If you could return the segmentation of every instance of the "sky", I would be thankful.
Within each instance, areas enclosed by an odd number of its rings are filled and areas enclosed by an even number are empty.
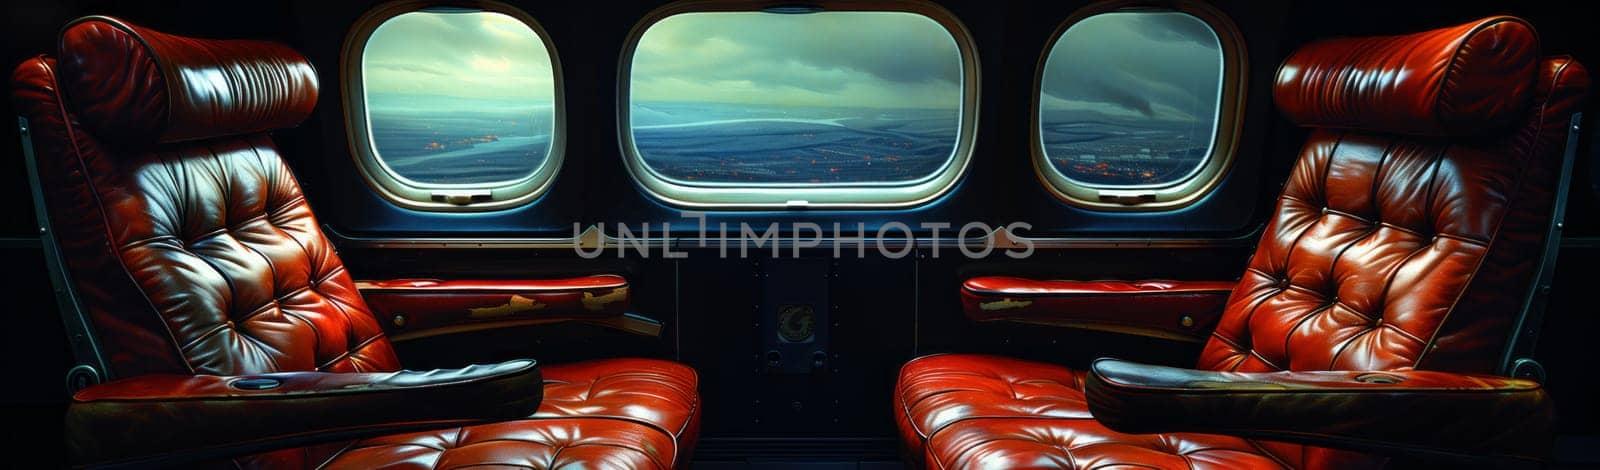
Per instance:
[[[634,101],[688,101],[777,105],[954,108],[960,105],[962,72],[959,51],[950,31],[925,16],[903,12],[825,12],[797,15],[756,12],[714,12],[677,14],[653,24],[640,39],[632,62],[630,91]],[[1050,52],[1043,81],[1042,109],[1092,111],[1121,117],[1190,120],[1214,115],[1221,67],[1218,41],[1211,29],[1196,17],[1176,12],[1112,12],[1089,17],[1069,27]],[[552,102],[554,89],[548,50],[528,26],[510,16],[491,12],[456,13],[412,12],[394,17],[375,30],[364,51],[364,77],[368,93],[418,94],[478,100],[498,106],[547,106]]]
[[[1133,118],[1139,117],[1176,120],[1212,119],[1216,111],[1222,63],[1218,39],[1209,26],[1191,15],[1177,12],[1110,12],[1089,17],[1069,27],[1050,52],[1042,85],[1041,110],[1080,110]]]
[[[651,25],[639,40],[631,68],[630,92],[634,101],[677,101],[810,106],[850,106],[903,108],[956,108],[961,104],[962,74],[960,51],[947,28],[924,16],[901,12],[823,12],[799,15],[756,12],[714,12],[676,14]]]
[[[553,101],[554,87],[549,54],[542,40],[524,23],[507,15],[491,12],[438,13],[422,11],[401,14],[383,23],[371,34],[363,53],[363,77],[367,94],[383,93],[444,96],[454,98],[493,100],[500,106],[549,106]]]

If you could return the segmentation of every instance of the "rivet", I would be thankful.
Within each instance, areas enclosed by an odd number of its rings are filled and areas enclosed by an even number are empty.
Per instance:
[[[1180,318],[1180,325],[1185,328],[1191,328],[1196,324],[1195,320],[1192,316],[1188,315],[1182,315]]]
[[[402,314],[397,314],[392,318],[392,323],[397,327],[404,327],[406,323],[406,317]]]

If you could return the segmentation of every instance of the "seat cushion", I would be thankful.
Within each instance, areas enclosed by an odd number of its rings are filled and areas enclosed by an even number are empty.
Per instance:
[[[662,360],[630,358],[617,358],[540,367],[545,383],[543,400],[534,418],[597,417],[632,420],[658,429],[677,440],[679,449],[692,449],[698,435],[700,413],[697,375],[694,369],[679,363]]]
[[[553,418],[520,420],[378,437],[352,443],[321,467],[325,469],[392,469],[513,468],[536,469],[576,468],[593,469],[672,469],[676,458],[676,446],[670,436],[642,423],[623,419],[589,418]]]
[[[672,469],[686,464],[697,439],[700,413],[696,372],[688,366],[665,360],[623,358],[541,366],[545,392],[539,409],[528,419],[369,438],[351,443],[335,443],[264,453],[223,462],[217,468],[275,469],[331,468],[450,468],[483,465],[517,468]]]
[[[947,425],[929,440],[926,449],[927,468],[950,469],[1078,469],[1128,467],[1170,469],[1276,469],[1291,468],[1249,440],[1228,436],[1184,433],[1131,435],[1112,431],[1091,418],[985,418],[964,420]]]
[[[1085,373],[1068,367],[990,355],[944,354],[915,358],[901,369],[894,402],[906,457],[929,468],[1095,468],[1118,463],[1137,467],[1174,468],[1289,468],[1309,470],[1382,467],[1383,459],[1353,452],[1293,444],[1193,433],[1132,435],[1112,431],[1096,421],[1088,409],[1084,389]]]
[[[1091,419],[1083,390],[1083,372],[1055,365],[989,355],[942,354],[917,358],[903,366],[896,387],[895,406],[903,442],[912,458],[921,454],[921,446],[931,436],[952,423],[975,418],[1049,417]]]

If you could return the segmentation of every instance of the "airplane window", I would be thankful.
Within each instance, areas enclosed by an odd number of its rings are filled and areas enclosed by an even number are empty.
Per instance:
[[[926,15],[907,11],[828,11],[789,15],[758,10],[674,13],[649,25],[634,43],[625,94],[623,140],[635,176],[656,195],[688,205],[904,205],[918,202],[947,189],[964,167],[975,115],[971,107],[975,76],[970,49],[949,25]]]
[[[369,31],[347,73],[354,73],[359,92],[347,93],[360,102],[351,108],[354,145],[364,173],[394,201],[424,208],[496,207],[528,199],[548,184],[560,162],[560,115],[556,66],[546,40],[531,20],[517,17],[521,12],[455,8],[432,8],[387,15]]]
[[[1236,40],[1213,24],[1227,21],[1218,14],[1212,21],[1182,10],[1134,9],[1103,12],[1082,17],[1063,29],[1044,59],[1039,82],[1034,149],[1037,167],[1046,181],[1069,196],[1122,206],[1167,202],[1194,195],[1221,175],[1221,161],[1231,156],[1232,132],[1238,81]]]

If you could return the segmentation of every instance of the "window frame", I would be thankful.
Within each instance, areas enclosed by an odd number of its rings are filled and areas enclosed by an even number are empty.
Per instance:
[[[560,172],[565,155],[567,129],[563,74],[558,52],[547,30],[529,14],[511,5],[493,0],[401,0],[381,4],[364,13],[350,28],[341,55],[341,91],[343,95],[346,130],[349,150],[363,179],[374,192],[393,204],[410,209],[437,212],[477,212],[515,208],[534,201],[550,189]],[[428,183],[411,180],[390,169],[378,154],[373,141],[366,103],[365,81],[362,69],[365,47],[378,27],[399,15],[421,11],[431,8],[454,8],[506,15],[526,25],[543,44],[549,57],[553,84],[552,121],[549,147],[544,161],[528,175],[514,179],[491,183]],[[488,197],[480,197],[486,190]]]
[[[1037,180],[1054,196],[1067,204],[1091,210],[1124,212],[1174,210],[1193,204],[1212,192],[1231,168],[1236,158],[1247,96],[1248,56],[1243,38],[1230,18],[1214,6],[1194,0],[1108,0],[1091,4],[1075,11],[1060,24],[1047,40],[1036,65],[1029,123],[1030,157]],[[1186,177],[1173,182],[1154,185],[1093,185],[1076,181],[1057,170],[1049,161],[1043,145],[1041,106],[1044,74],[1051,54],[1067,31],[1082,20],[1105,13],[1142,12],[1175,12],[1187,14],[1205,23],[1217,37],[1222,55],[1222,68],[1215,129],[1210,152],[1199,166]]]
[[[681,208],[739,210],[744,209],[891,209],[919,206],[943,197],[959,184],[970,165],[979,124],[980,64],[976,45],[971,33],[955,15],[942,7],[924,0],[873,0],[829,1],[797,7],[795,3],[782,1],[680,0],[655,9],[642,18],[628,34],[619,59],[617,91],[617,122],[619,150],[625,166],[635,184],[656,200]],[[785,182],[754,185],[720,182],[683,184],[657,172],[644,162],[634,142],[631,124],[631,67],[639,42],[653,25],[671,16],[688,13],[745,12],[767,11],[779,14],[798,14],[792,11],[779,11],[813,7],[822,12],[902,12],[920,15],[943,27],[956,45],[962,71],[962,95],[958,110],[958,129],[952,153],[937,171],[928,176],[905,182],[870,182],[818,184]]]

